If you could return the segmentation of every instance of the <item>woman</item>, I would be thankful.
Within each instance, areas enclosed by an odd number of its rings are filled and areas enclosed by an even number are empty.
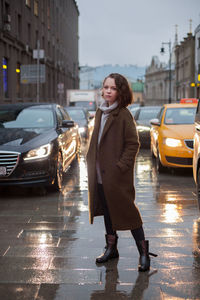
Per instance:
[[[96,112],[94,129],[88,151],[87,155],[88,173],[88,186],[90,223],[92,224],[95,216],[104,216],[104,220],[106,232],[106,243],[105,252],[95,260],[98,263],[103,263],[113,258],[119,257],[117,246],[118,237],[116,231],[119,230],[130,230],[135,240],[140,255],[138,271],[146,271],[150,269],[150,261],[148,243],[145,239],[140,213],[134,203],[135,197],[135,191],[133,183],[133,174],[135,158],[137,154],[139,146],[138,137],[135,124],[132,115],[126,107],[132,102],[132,92],[125,77],[117,73],[113,73],[104,79],[102,91],[102,96],[104,101]]]

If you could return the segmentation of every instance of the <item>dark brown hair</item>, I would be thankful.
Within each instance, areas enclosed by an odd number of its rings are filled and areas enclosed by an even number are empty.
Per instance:
[[[125,107],[132,103],[132,98],[133,96],[132,91],[127,80],[123,75],[116,73],[111,73],[104,79],[103,84],[103,86],[107,78],[113,78],[115,81],[116,86],[118,94],[117,101],[118,101],[118,105],[120,108]]]

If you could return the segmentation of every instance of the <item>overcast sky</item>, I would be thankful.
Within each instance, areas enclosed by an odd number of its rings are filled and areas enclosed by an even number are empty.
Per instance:
[[[168,42],[171,40],[172,44],[174,43],[175,29],[175,25],[178,24],[178,41],[182,41],[189,31],[189,19],[192,19],[192,33],[200,23],[200,0],[76,0],[80,12],[79,21],[79,59],[80,65],[98,66],[105,64],[117,64],[121,65],[130,64],[135,64],[139,66],[146,66],[150,64],[153,55],[157,55],[161,60],[166,62],[169,58],[168,46],[166,44],[166,52],[164,56],[160,56],[160,49],[162,42]]]

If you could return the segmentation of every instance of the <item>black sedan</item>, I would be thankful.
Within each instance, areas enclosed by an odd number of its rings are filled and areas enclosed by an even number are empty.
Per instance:
[[[134,115],[133,115],[136,122],[140,142],[141,146],[146,148],[150,148],[150,127],[151,129],[150,120],[156,118],[160,112],[162,108],[162,106],[140,106],[142,107],[138,107],[136,111],[134,111]]]
[[[62,183],[63,175],[77,155],[80,148],[80,137],[78,132],[78,128],[70,118],[64,109],[60,106],[56,104],[22,103],[18,104],[0,105],[0,186],[13,185],[24,185],[28,186],[39,185],[46,187],[52,186],[55,190],[61,189]]]
[[[88,111],[83,108],[79,107],[68,106],[64,108],[68,113],[72,120],[77,123],[79,127],[79,131],[81,138],[85,141],[86,141],[90,138],[93,128],[93,121],[92,123],[93,116],[90,116],[89,111]]]

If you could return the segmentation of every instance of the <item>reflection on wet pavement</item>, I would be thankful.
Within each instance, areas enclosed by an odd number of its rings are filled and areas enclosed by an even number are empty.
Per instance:
[[[40,300],[105,299],[154,299],[200,299],[200,221],[197,207],[194,183],[191,170],[170,172],[157,175],[149,150],[141,150],[138,156],[135,171],[136,201],[143,218],[146,238],[150,240],[150,249],[160,256],[153,258],[150,272],[144,273],[137,273],[138,254],[134,242],[129,231],[119,231],[119,249],[120,257],[100,266],[96,266],[95,259],[102,251],[104,244],[104,236],[103,221],[101,217],[95,219],[94,225],[89,225],[87,199],[87,172],[84,154],[80,156],[79,161],[70,168],[60,193],[51,193],[44,195],[43,191],[31,191],[27,189],[13,189],[1,191],[0,202],[0,299],[36,299]]]

